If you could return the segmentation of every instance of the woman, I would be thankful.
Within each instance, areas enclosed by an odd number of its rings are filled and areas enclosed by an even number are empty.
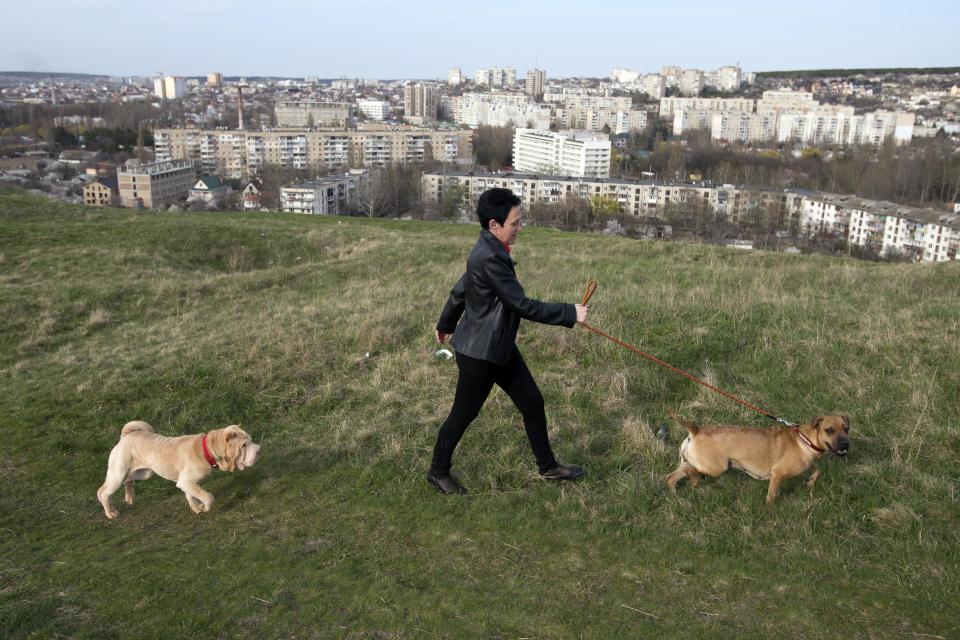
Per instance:
[[[525,429],[543,478],[572,481],[584,474],[582,467],[557,463],[550,446],[543,397],[515,344],[516,335],[521,319],[571,328],[587,318],[587,306],[577,304],[547,303],[527,298],[518,280],[509,253],[521,228],[520,200],[509,189],[494,188],[486,191],[479,198],[477,212],[482,228],[479,239],[468,257],[466,271],[453,288],[436,327],[436,339],[443,344],[451,333],[459,374],[453,406],[437,437],[428,482],[447,494],[465,494],[466,490],[450,472],[453,452],[467,427],[478,414],[495,383],[505,391],[523,415]]]

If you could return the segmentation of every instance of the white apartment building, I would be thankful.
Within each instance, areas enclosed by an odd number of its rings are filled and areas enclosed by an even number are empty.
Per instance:
[[[347,125],[350,117],[350,104],[345,102],[295,101],[280,100],[275,105],[275,114],[278,127],[342,127]]]
[[[347,173],[329,176],[282,187],[280,192],[281,212],[322,215],[345,215],[358,207],[358,195],[366,179],[366,170],[352,170]]]
[[[814,109],[820,106],[813,98],[812,92],[805,91],[783,90],[768,90],[763,92],[763,98],[757,102],[757,111],[774,110],[781,110],[804,111]]]
[[[665,97],[660,99],[660,118],[670,118],[679,110],[726,112],[754,112],[756,108],[756,101],[748,98],[699,98]]]
[[[621,84],[631,84],[636,83],[639,79],[641,74],[639,72],[620,68],[612,68],[608,76],[613,82]]]
[[[531,96],[535,99],[539,99],[543,95],[543,90],[546,80],[546,75],[544,70],[532,68],[534,69],[528,69],[525,82],[525,93]]]
[[[458,86],[463,83],[464,79],[462,72],[460,68],[452,68],[448,70],[448,85],[454,86]]]
[[[497,126],[505,126],[510,123],[535,129],[549,129],[551,118],[551,112],[549,107],[537,104],[522,94],[477,93],[451,98],[450,103],[452,118],[455,122],[473,127],[482,125]]]
[[[631,110],[625,111],[604,109],[556,108],[553,116],[561,129],[577,129],[599,133],[607,126],[612,134],[617,134],[644,129],[647,125],[648,113],[643,110]]]
[[[689,96],[698,96],[704,87],[704,72],[697,69],[686,69],[681,72],[679,79],[679,89],[682,95]]]
[[[716,88],[722,91],[729,92],[736,91],[740,88],[741,82],[741,69],[737,66],[725,66],[719,68],[717,71],[718,78]]]
[[[711,139],[730,142],[747,142],[767,140],[773,139],[776,133],[777,119],[775,115],[767,113],[757,114],[737,111],[733,112],[711,112]]]
[[[475,83],[478,85],[484,85],[501,88],[504,87],[510,88],[516,86],[516,69],[511,67],[500,68],[495,67],[487,69],[479,69],[475,71]]]
[[[555,175],[604,178],[609,176],[611,144],[609,139],[587,132],[554,132],[521,128],[515,130],[513,153],[513,163],[517,171]]]
[[[358,110],[368,118],[374,120],[382,120],[386,118],[390,115],[391,110],[389,102],[381,100],[365,99],[358,100]]]
[[[777,138],[780,142],[791,140],[806,144],[867,145],[880,145],[888,138],[892,137],[897,144],[908,144],[912,138],[915,113],[879,111],[859,115],[855,115],[851,112],[829,109],[800,112],[783,112],[779,114],[777,126]]]
[[[848,239],[851,244],[871,247],[884,257],[894,253],[911,255],[920,261],[931,262],[954,260],[960,259],[960,215],[861,199],[858,206],[851,208]]]
[[[477,198],[484,190],[494,187],[510,188],[527,206],[534,204],[556,204],[573,197],[589,200],[594,197],[603,197],[616,201],[622,213],[645,217],[660,217],[673,206],[702,207],[732,222],[750,219],[759,211],[774,217],[783,227],[798,219],[803,196],[794,192],[731,186],[713,187],[683,183],[665,183],[624,179],[538,175],[526,173],[434,172],[423,173],[421,191],[426,202],[437,203],[442,200],[443,190],[454,184],[464,189],[464,205]]]
[[[167,76],[160,78],[154,78],[154,93],[156,97],[167,99],[181,99],[187,94],[187,87],[185,78],[177,76]]]

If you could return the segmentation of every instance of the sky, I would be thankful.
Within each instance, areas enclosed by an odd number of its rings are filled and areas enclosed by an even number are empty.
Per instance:
[[[527,68],[539,67],[550,76],[607,76],[612,66],[653,73],[665,65],[710,69],[739,62],[744,71],[832,68],[960,66],[960,2],[920,0],[913,2],[795,0],[789,3],[746,0],[663,2],[596,0],[592,2],[557,0],[551,2],[424,0],[167,0],[147,3],[134,0],[47,0],[43,2],[9,2],[2,12],[4,27],[0,41],[0,71],[37,71],[91,73],[120,76],[157,74],[197,76],[218,70],[227,76],[341,77],[381,79],[446,78],[448,68],[459,67],[471,79],[476,68],[513,65],[521,79]]]

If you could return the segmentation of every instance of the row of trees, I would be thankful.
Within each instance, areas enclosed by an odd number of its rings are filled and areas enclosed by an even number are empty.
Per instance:
[[[630,151],[623,154],[612,165],[613,173],[625,177],[642,178],[644,172],[654,173],[659,180],[705,180],[720,184],[731,183],[773,188],[797,188],[855,194],[862,197],[921,206],[938,206],[945,202],[955,202],[960,194],[960,154],[955,153],[955,143],[942,137],[918,140],[908,146],[897,146],[891,140],[881,147],[863,146],[833,149],[805,148],[799,149],[789,144],[774,149],[758,150],[743,146],[713,144],[705,131],[693,132],[682,141],[667,141],[653,123],[644,133],[632,135],[629,141]],[[650,153],[636,153],[646,144],[653,144]]]

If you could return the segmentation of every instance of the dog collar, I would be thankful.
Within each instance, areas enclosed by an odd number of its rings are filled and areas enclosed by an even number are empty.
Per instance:
[[[207,434],[205,433],[202,437],[201,442],[202,450],[204,457],[209,464],[213,468],[218,468],[218,465],[214,457],[207,446]]]
[[[796,433],[800,440],[811,448],[818,453],[822,454],[824,451],[824,449],[816,446],[798,429],[800,428],[796,426],[792,428],[792,432]]]

